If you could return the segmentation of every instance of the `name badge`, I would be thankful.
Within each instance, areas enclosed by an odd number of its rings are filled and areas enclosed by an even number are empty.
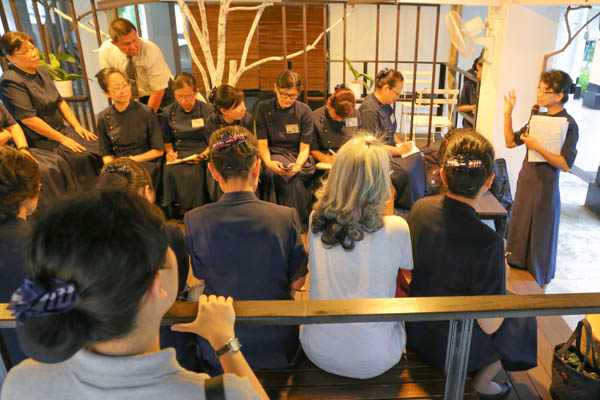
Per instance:
[[[396,123],[396,119],[394,114],[392,114],[391,113],[390,118],[392,125]]]
[[[356,127],[358,126],[358,122],[356,117],[351,117],[353,118],[349,118],[345,119],[345,126],[348,127]]]
[[[299,132],[299,125],[297,124],[286,124],[286,132],[289,134],[298,134]]]
[[[191,122],[192,128],[203,128],[204,126],[204,119],[202,118],[195,118],[197,119],[192,119]]]

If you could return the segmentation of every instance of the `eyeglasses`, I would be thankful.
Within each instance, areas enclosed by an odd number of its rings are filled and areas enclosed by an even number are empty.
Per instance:
[[[130,87],[129,83],[126,83],[119,86],[114,87],[110,88],[109,89],[108,91],[112,93],[120,93],[128,89],[130,89]]]
[[[537,89],[537,93],[540,94],[546,95],[551,94],[557,94],[557,92],[553,91],[546,91],[542,88],[538,87]]]
[[[194,94],[190,95],[176,95],[174,96],[177,101],[192,101],[196,96],[195,92]]]
[[[299,93],[293,94],[288,93],[278,90],[279,95],[283,98],[286,99],[296,100],[299,96]]]
[[[392,92],[393,91],[396,95],[396,97],[400,97],[400,96],[402,92],[400,91],[396,91],[396,89],[388,85],[388,86]]]

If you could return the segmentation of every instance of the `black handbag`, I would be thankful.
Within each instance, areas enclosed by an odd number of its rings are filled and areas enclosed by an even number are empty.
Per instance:
[[[587,320],[580,320],[576,329],[571,336],[568,341],[561,345],[556,346],[554,351],[552,365],[552,379],[550,389],[550,393],[553,399],[558,400],[596,400],[600,399],[600,370],[598,367],[599,363],[595,354],[593,343],[592,329]],[[586,338],[585,354],[582,354],[580,350],[581,340],[585,330]],[[576,341],[576,346],[572,345],[573,341]]]

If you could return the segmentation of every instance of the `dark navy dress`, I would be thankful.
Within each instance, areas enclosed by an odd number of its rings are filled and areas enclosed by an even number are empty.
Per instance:
[[[391,177],[393,185],[396,191],[395,204],[395,208],[410,209],[416,200],[424,197],[425,193],[426,175],[424,159],[421,153],[417,153],[404,158],[400,156],[393,156],[391,162],[392,172]],[[385,105],[378,100],[372,92],[363,101],[359,109],[361,120],[361,129],[365,129],[383,136],[386,143],[391,146],[395,146],[394,137],[397,127],[397,122],[395,118],[393,108],[389,105]]]
[[[137,101],[131,101],[129,105],[124,111],[120,112],[112,105],[101,112],[98,117],[98,133],[100,145],[100,152],[101,156],[111,155],[117,158],[138,155],[153,149],[164,151],[164,145],[161,128],[157,117],[151,108]],[[161,175],[162,157],[142,163],[151,176],[154,189],[158,190]]]
[[[42,68],[38,68],[35,74],[28,74],[11,64],[0,79],[0,96],[5,106],[22,127],[26,136],[30,147],[55,152],[64,158],[77,178],[80,185],[92,184],[97,176],[102,165],[101,158],[99,154],[99,145],[97,141],[89,141],[79,136],[71,126],[67,126],[58,107],[63,100],[47,71]],[[80,153],[74,152],[57,142],[40,135],[27,127],[20,121],[33,117],[39,117],[54,129],[64,135],[76,141],[88,150]]]
[[[250,113],[246,112],[244,116],[241,120],[236,120],[231,124],[227,123],[219,112],[214,112],[208,119],[204,131],[206,139],[206,143],[210,144],[210,136],[217,130],[230,125],[238,125],[243,127],[253,133],[255,132],[255,123],[254,118]],[[215,202],[219,200],[223,194],[223,193],[217,181],[212,176],[209,170],[206,168],[206,183],[210,202]]]
[[[50,151],[39,149],[30,149],[30,152],[37,162],[40,170],[40,181],[42,185],[38,205],[38,210],[43,212],[51,207],[54,202],[62,196],[78,188],[78,184],[67,162],[59,155]],[[4,106],[0,103],[0,129],[7,129],[17,123]]]
[[[506,295],[505,283],[506,279],[503,240],[496,232],[480,221],[474,209],[466,204],[443,195],[437,195],[418,200],[414,205],[408,217],[413,252],[414,266],[410,290],[410,297],[442,296]],[[534,318],[506,318],[498,330],[490,336],[480,328],[476,321],[473,325],[473,330],[468,370],[475,371],[498,360],[502,361],[504,368],[508,370],[530,369],[537,361],[537,330]],[[448,321],[430,322],[406,322],[407,342],[427,363],[443,371],[445,364],[449,326]]]
[[[171,104],[164,108],[159,118],[163,129],[163,138],[165,143],[171,143],[179,158],[184,158],[196,154],[200,154],[205,151],[208,145],[205,132],[208,118],[213,114],[213,108],[203,102],[196,100],[193,108],[188,113],[176,102]],[[163,205],[168,208],[177,204],[181,213],[209,202],[206,184],[206,175],[207,169],[205,164],[183,164],[165,165],[163,171]]]
[[[193,272],[196,277],[205,280],[205,293],[232,297],[237,300],[291,300],[290,284],[307,274],[307,256],[302,243],[298,216],[295,210],[260,200],[251,192],[225,193],[218,202],[205,205],[186,213],[184,219]],[[243,346],[244,355],[253,368],[285,368],[293,364],[300,349],[298,326],[258,326],[236,325],[235,330]],[[212,374],[223,373],[220,364],[208,342],[198,337],[200,341],[201,352],[200,357],[206,371]]]
[[[477,83],[469,78],[465,78],[462,90],[460,94],[458,102],[458,106],[467,105],[473,105],[478,103]],[[467,120],[463,118],[462,126],[469,129],[474,126]],[[474,69],[470,69],[468,72],[473,75],[476,75],[477,73]],[[467,113],[473,117],[474,117],[474,113]]]
[[[23,283],[25,276],[25,250],[28,237],[28,226],[27,222],[19,218],[0,218],[0,302],[5,303],[9,302],[14,291]],[[17,337],[16,331],[13,327],[12,329],[0,329],[0,333],[4,341],[10,357],[10,361],[13,366],[27,358],[21,349]]]
[[[314,122],[310,107],[296,100],[288,109],[281,109],[276,98],[263,101],[257,104],[256,113],[257,140],[268,140],[268,145],[272,161],[280,161],[284,166],[295,162],[299,153],[300,143],[311,144],[314,127]],[[273,182],[274,196],[278,204],[284,205],[295,208],[298,212],[303,228],[308,225],[309,215],[312,204],[312,196],[310,187],[315,169],[314,159],[309,155],[300,172],[292,177],[278,175],[266,167],[264,171],[264,177],[267,182]],[[265,198],[270,196],[264,193]]]
[[[347,118],[343,121],[336,121],[331,118],[327,110],[327,105],[317,109],[312,113],[314,121],[314,129],[312,138],[311,151],[315,150],[329,155],[329,150],[337,152],[344,143],[354,135],[360,124],[359,113],[355,111]]]
[[[512,253],[508,259],[510,265],[529,270],[540,286],[549,283],[555,274],[558,233],[561,205],[559,187],[559,169],[546,162],[529,162],[526,154],[518,179],[517,188],[511,217],[508,228],[507,245],[507,250]],[[579,136],[577,123],[564,109],[551,117],[566,117],[569,123],[565,141],[561,149],[561,154],[565,159],[569,167],[573,166],[577,153],[576,146]],[[526,131],[527,125],[515,134],[514,140],[517,145],[523,145],[520,135]]]

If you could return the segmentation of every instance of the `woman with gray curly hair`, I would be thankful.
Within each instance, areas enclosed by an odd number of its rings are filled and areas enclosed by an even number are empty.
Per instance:
[[[409,269],[413,267],[410,237],[407,223],[401,217],[384,215],[386,204],[392,200],[392,187],[390,177],[390,157],[382,142],[367,131],[359,131],[356,136],[343,145],[337,154],[328,178],[317,194],[317,201],[314,206],[309,229],[310,299],[341,299],[394,297],[396,278],[399,268]],[[404,350],[406,339],[404,328],[401,322],[378,322],[373,323],[337,324],[320,324],[303,326],[300,337],[303,348],[309,359],[322,369],[335,374],[356,378],[368,378],[382,374],[398,362]]]

